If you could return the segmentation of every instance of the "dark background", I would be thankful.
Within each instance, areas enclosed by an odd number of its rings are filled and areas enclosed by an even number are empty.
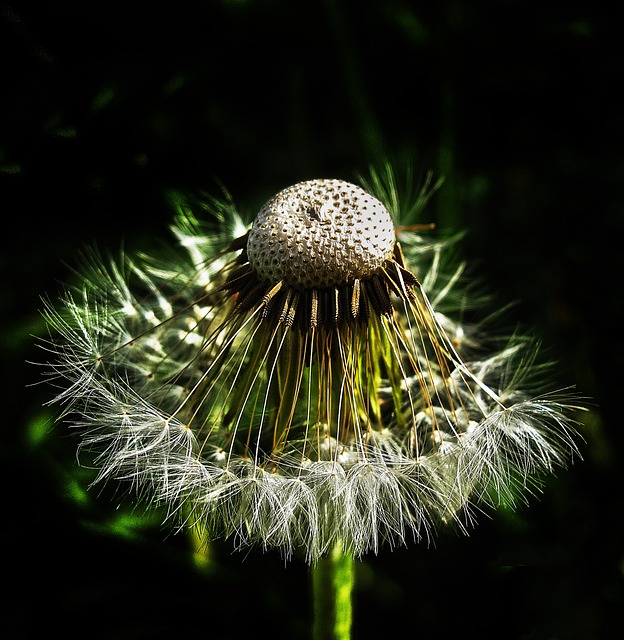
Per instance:
[[[468,632],[518,640],[619,638],[623,634],[624,574],[621,402],[622,394],[622,258],[623,208],[622,10],[586,0],[559,3],[530,0],[411,2],[180,1],[162,6],[125,2],[26,2],[0,3],[0,208],[2,227],[3,296],[0,300],[4,412],[1,424],[3,594],[0,633],[5,638],[32,638],[57,632],[66,638],[146,638],[204,636],[280,638],[309,638],[310,618],[308,567],[296,560],[287,565],[275,554],[232,554],[229,542],[216,544],[212,573],[194,568],[187,537],[170,535],[137,512],[129,513],[108,490],[84,492],[89,475],[75,465],[75,444],[60,427],[52,428],[48,389],[35,385],[40,373],[26,361],[42,359],[31,335],[45,335],[38,312],[41,294],[56,295],[83,245],[95,243],[106,250],[145,248],[168,237],[171,192],[218,194],[221,180],[242,209],[252,212],[279,189],[309,177],[337,177],[349,180],[386,157],[399,169],[412,160],[419,173],[430,169],[446,181],[425,212],[441,233],[466,229],[462,250],[501,305],[515,299],[514,319],[535,329],[559,364],[558,385],[574,384],[595,403],[581,430],[583,461],[549,479],[542,494],[516,513],[500,512],[484,518],[468,539],[444,532],[434,547],[418,546],[365,558],[358,566],[355,637],[447,638]]]

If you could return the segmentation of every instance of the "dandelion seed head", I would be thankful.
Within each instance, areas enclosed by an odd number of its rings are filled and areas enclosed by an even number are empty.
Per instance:
[[[247,252],[250,263],[262,279],[274,282],[283,280],[293,287],[302,288],[316,287],[321,288],[342,284],[372,275],[392,254],[395,243],[394,225],[387,209],[381,202],[358,186],[336,179],[319,179],[299,183],[281,191],[262,207],[251,228],[247,244]]]
[[[464,531],[472,523],[475,504],[509,502],[538,475],[565,465],[576,450],[570,413],[574,407],[566,396],[532,394],[524,382],[543,373],[532,364],[533,343],[515,335],[502,348],[481,343],[487,333],[443,309],[461,283],[462,266],[441,274],[440,244],[430,245],[422,237],[399,243],[386,203],[359,187],[340,180],[312,180],[289,187],[266,202],[249,230],[235,238],[210,235],[186,212],[176,232],[183,253],[169,265],[126,257],[119,263],[93,265],[77,297],[68,292],[59,311],[48,305],[45,317],[58,335],[47,344],[52,379],[59,389],[55,399],[81,437],[79,449],[93,451],[99,480],[119,479],[184,522],[200,520],[209,538],[231,537],[237,545],[279,550],[287,557],[298,551],[312,563],[339,541],[354,556],[430,537],[437,526],[454,522]],[[239,223],[222,225],[229,232],[240,229]],[[397,216],[396,198],[386,199]]]

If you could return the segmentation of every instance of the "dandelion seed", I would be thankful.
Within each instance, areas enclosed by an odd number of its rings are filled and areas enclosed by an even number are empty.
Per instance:
[[[79,292],[67,293],[58,311],[48,304],[45,314],[55,335],[49,344],[52,378],[61,387],[55,401],[64,404],[64,414],[81,433],[81,448],[97,451],[98,479],[125,480],[176,515],[199,520],[209,537],[231,536],[238,545],[301,553],[312,563],[339,543],[352,556],[432,536],[437,526],[451,521],[467,529],[475,505],[511,501],[539,474],[564,465],[575,451],[570,397],[527,393],[533,366],[516,367],[525,374],[509,376],[524,351],[532,355],[534,346],[519,337],[486,357],[466,358],[480,347],[480,332],[448,314],[443,307],[460,286],[462,266],[446,276],[439,270],[444,247],[403,226],[396,193],[378,188],[379,197],[343,180],[322,179],[303,182],[281,191],[264,205],[249,228],[226,206],[231,228],[246,230],[224,242],[223,233],[206,233],[188,210],[180,214],[173,230],[183,249],[171,267],[146,258],[123,258],[120,264],[93,261]]]

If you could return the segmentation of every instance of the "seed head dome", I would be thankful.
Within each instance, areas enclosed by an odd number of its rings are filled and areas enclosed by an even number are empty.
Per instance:
[[[282,281],[297,289],[321,288],[344,284],[371,276],[392,256],[395,243],[394,227],[390,214],[383,204],[360,187],[338,179],[318,179],[298,183],[279,192],[262,207],[253,224],[248,237],[247,252],[249,263],[261,279],[277,283]]]

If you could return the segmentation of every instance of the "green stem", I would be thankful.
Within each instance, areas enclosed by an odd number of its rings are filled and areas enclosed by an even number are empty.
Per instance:
[[[209,538],[206,533],[203,523],[201,521],[191,522],[187,528],[190,541],[193,561],[197,569],[203,572],[210,572],[214,568],[211,545]]]
[[[354,560],[352,556],[345,554],[341,544],[337,544],[329,554],[319,560],[312,570],[313,606],[313,640],[350,640],[351,636],[352,616],[352,594],[354,583]]]

